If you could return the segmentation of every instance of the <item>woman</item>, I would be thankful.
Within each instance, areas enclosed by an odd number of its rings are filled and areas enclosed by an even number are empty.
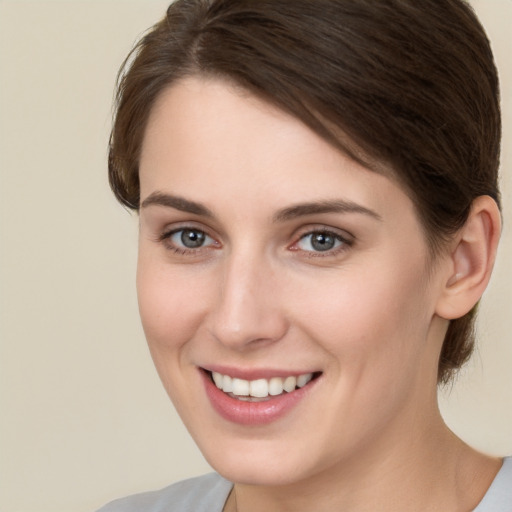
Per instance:
[[[137,284],[141,317],[152,356],[167,393],[206,458],[218,473],[176,484],[166,489],[113,502],[104,511],[339,511],[502,511],[512,509],[512,460],[485,456],[463,443],[444,424],[437,406],[437,385],[448,382],[472,352],[475,308],[489,280],[500,233],[499,192],[497,186],[500,134],[497,76],[487,38],[469,6],[461,0],[402,1],[330,0],[179,0],[170,6],[166,17],[145,36],[129,59],[119,85],[117,109],[111,138],[109,168],[112,188],[120,202],[141,214]]]

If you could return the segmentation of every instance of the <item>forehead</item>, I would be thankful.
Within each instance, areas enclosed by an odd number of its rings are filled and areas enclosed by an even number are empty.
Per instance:
[[[193,194],[195,199],[208,203],[223,196],[226,200],[244,197],[247,203],[265,200],[266,205],[272,198],[275,209],[296,200],[349,198],[362,204],[370,202],[386,204],[393,194],[401,197],[400,204],[409,207],[410,202],[396,181],[390,177],[390,170],[383,165],[382,173],[364,167],[335,148],[296,118],[240,88],[219,80],[190,78],[175,84],[163,92],[157,100],[148,121],[141,153],[140,170],[142,200],[155,191],[171,190],[182,195]]]
[[[359,145],[344,131],[343,127],[337,125],[309,107],[307,97],[297,100],[305,105],[291,110],[288,105],[282,105],[278,99],[264,93],[255,93],[229,77],[214,77],[207,75],[191,75],[174,82],[158,95],[150,111],[150,120],[158,115],[158,111],[163,108],[170,110],[173,103],[177,109],[173,111],[174,121],[178,124],[185,124],[189,121],[195,122],[207,117],[211,110],[218,110],[227,105],[227,112],[234,104],[233,100],[238,100],[236,108],[258,114],[265,113],[268,117],[262,121],[265,125],[271,117],[275,118],[291,117],[303,123],[318,135],[365,167],[379,173],[401,182],[399,174],[395,170],[392,163],[381,157],[372,156]],[[222,122],[225,116],[218,116],[219,126]],[[250,105],[254,108],[246,110],[242,107]],[[258,115],[250,120],[263,117]],[[201,97],[207,101],[199,101]]]

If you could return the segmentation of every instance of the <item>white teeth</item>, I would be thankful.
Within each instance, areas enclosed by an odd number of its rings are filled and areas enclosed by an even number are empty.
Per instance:
[[[295,376],[290,376],[285,379],[283,384],[283,388],[286,392],[290,392],[294,390],[295,390],[297,384],[297,380]]]
[[[304,387],[308,382],[312,380],[313,374],[311,373],[307,374],[301,375],[297,378],[297,386],[300,388]]]
[[[270,379],[268,389],[269,389],[269,393],[270,395],[275,396],[279,395],[283,393],[283,379],[282,379],[278,377],[275,377]]]
[[[223,382],[224,378],[223,375],[217,372],[212,372],[212,377],[214,381],[214,382],[219,389],[222,389],[223,387]]]
[[[269,393],[269,382],[265,379],[257,379],[259,380],[250,381],[250,396],[255,397],[267,397]]]
[[[288,393],[294,391],[297,387],[301,388],[313,379],[313,373],[304,374],[297,377],[291,376],[285,378],[275,377],[268,379],[259,379],[251,381],[231,377],[227,375],[223,375],[217,372],[212,372],[212,377],[214,382],[217,387],[226,393],[231,393],[236,396],[243,397],[265,398],[269,396],[276,396],[282,394],[284,391]]]
[[[224,392],[233,392],[233,380],[230,376],[226,375],[224,376],[223,377],[223,383],[222,388]]]
[[[235,378],[233,378],[232,383],[232,391],[234,395],[247,396],[250,394],[250,382],[246,380]]]

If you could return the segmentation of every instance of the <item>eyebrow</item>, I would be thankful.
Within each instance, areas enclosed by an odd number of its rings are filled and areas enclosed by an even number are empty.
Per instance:
[[[284,222],[299,217],[313,214],[336,213],[353,213],[366,215],[382,222],[382,217],[374,211],[356,203],[345,200],[326,200],[322,201],[298,204],[284,209],[276,213],[273,218],[273,222]]]
[[[154,192],[147,197],[141,204],[141,208],[145,208],[151,205],[156,205],[173,208],[185,212],[209,218],[214,218],[213,214],[210,210],[200,203],[182,198],[182,197],[172,195],[159,192]]]
[[[297,204],[283,209],[277,212],[272,219],[274,223],[289,221],[299,217],[315,214],[336,213],[353,213],[366,215],[377,220],[382,221],[382,217],[374,211],[356,203],[345,200],[340,199],[336,200],[328,200],[304,203]],[[141,203],[141,208],[145,208],[151,205],[156,205],[173,208],[178,210],[212,219],[215,218],[214,214],[203,204],[180,197],[160,192],[153,192]]]

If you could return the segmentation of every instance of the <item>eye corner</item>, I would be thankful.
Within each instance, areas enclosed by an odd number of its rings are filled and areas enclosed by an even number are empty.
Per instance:
[[[189,256],[191,257],[203,255],[205,251],[222,248],[222,244],[204,228],[193,225],[177,225],[172,226],[168,226],[158,234],[156,241],[163,246],[165,250],[181,256]]]
[[[355,239],[351,234],[326,226],[314,226],[303,230],[297,235],[293,244],[288,247],[290,251],[302,253],[303,256],[308,258],[317,257],[334,257],[346,252],[349,248],[353,246]]]

